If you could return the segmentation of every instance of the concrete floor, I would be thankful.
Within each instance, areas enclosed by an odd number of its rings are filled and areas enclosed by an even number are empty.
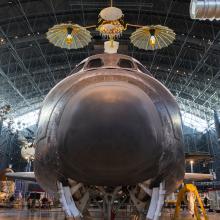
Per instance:
[[[34,211],[26,210],[4,209],[0,209],[0,220],[64,220],[65,218],[63,212],[60,210],[49,210],[51,211],[43,210],[38,210]],[[170,220],[172,219],[172,215],[167,211],[165,211],[160,219],[161,220]],[[209,220],[220,220],[220,214],[213,213],[209,213],[208,216],[209,216]],[[178,220],[193,220],[193,218],[185,216],[183,218],[183,216]],[[116,220],[124,220],[126,219],[119,218]],[[98,219],[101,220],[103,219]]]
[[[161,220],[172,220],[173,218],[173,213],[172,211],[172,215],[169,210],[165,210],[160,219]],[[220,213],[215,213],[211,212],[206,214],[208,214],[208,220],[220,220]],[[181,213],[181,216],[177,219],[180,220],[196,220],[196,218],[193,218],[189,215],[188,215]],[[204,220],[203,216],[201,216],[201,220]]]
[[[5,209],[4,210],[0,209],[0,220],[63,220],[65,219],[64,214],[61,210],[49,210],[51,211],[43,210],[38,210],[34,211],[26,210]]]

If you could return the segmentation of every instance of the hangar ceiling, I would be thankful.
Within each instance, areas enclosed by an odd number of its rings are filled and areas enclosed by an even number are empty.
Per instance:
[[[44,97],[54,85],[68,75],[77,63],[90,55],[103,52],[103,40],[96,30],[92,30],[93,39],[91,44],[86,48],[77,50],[64,50],[56,47],[49,43],[45,34],[49,28],[58,23],[71,21],[84,26],[96,24],[99,12],[102,8],[109,6],[109,1],[105,0],[0,0],[0,94],[1,106],[9,103],[12,107],[14,116],[18,116],[35,110],[39,108]],[[191,20],[189,16],[189,8],[190,0],[132,0],[128,1],[120,0],[115,0],[114,5],[121,8],[125,15],[125,22],[135,24],[160,24],[165,25],[173,29],[177,35],[175,42],[167,48],[153,52],[136,49],[129,43],[129,36],[135,29],[128,29],[119,40],[120,48],[119,52],[130,55],[141,61],[152,73],[159,80],[166,85],[177,98],[183,112],[189,113],[208,121],[212,121],[214,108],[220,109],[220,23],[216,22]]]

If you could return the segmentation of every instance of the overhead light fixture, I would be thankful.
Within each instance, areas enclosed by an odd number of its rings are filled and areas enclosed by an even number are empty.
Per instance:
[[[4,38],[0,37],[0,45],[4,45],[6,42]]]
[[[106,8],[105,8],[102,10],[101,11],[99,15],[101,19],[105,20],[106,21],[115,21],[121,19],[123,17],[123,13],[121,9],[116,7],[111,6]]]
[[[190,160],[190,164],[194,164],[194,161],[192,160]]]
[[[108,38],[109,39],[114,39],[121,36],[122,32],[127,29],[125,28],[123,17],[124,17],[122,10],[118,8],[112,6],[112,1],[111,3],[111,7],[104,8],[100,13],[99,16],[99,25],[97,29],[100,33],[103,36]]]
[[[156,39],[154,35],[153,34],[150,38],[150,43],[152,47],[154,47],[156,43]]]
[[[150,29],[149,31],[151,36],[150,39],[150,44],[153,48],[155,46],[156,42],[155,33],[155,29]]]
[[[116,38],[120,37],[125,30],[129,27],[137,28],[137,30],[133,32],[130,38],[133,45],[141,49],[148,50],[154,50],[163,48],[169,46],[175,39],[175,34],[173,30],[167,27],[159,25],[154,25],[146,26],[130,24],[124,22],[124,15],[121,9],[113,6],[113,1],[111,0],[110,3],[110,7],[107,7],[102,10],[99,15],[98,24],[86,27],[83,27],[77,24],[66,23],[55,25],[47,31],[47,38],[50,42],[56,46],[63,48],[70,49],[75,49],[82,48],[88,45],[92,38],[90,33],[87,29],[91,28],[95,28],[99,31],[100,35],[108,39],[106,43],[105,48],[109,48],[107,50],[112,52],[117,50],[111,50],[114,48],[118,48],[118,42],[115,41]]]
[[[169,46],[175,39],[175,34],[173,30],[167,27],[159,25],[153,25],[151,26],[146,26],[138,28],[135,32],[133,32],[130,38],[132,44],[140,49],[149,50],[154,50],[163,48]]]
[[[91,40],[92,37],[90,33],[86,28],[76,24],[66,23],[62,23],[64,24],[60,24],[56,25],[49,29],[46,35],[48,40],[53,44],[58,47],[64,48],[67,49],[77,49],[82,48],[88,45]]]
[[[66,42],[69,46],[70,45],[73,43],[73,39],[72,32],[73,31],[72,27],[67,27],[67,33]]]
[[[194,162],[193,160],[190,160],[191,173],[195,172],[194,171],[194,166],[193,168]]]

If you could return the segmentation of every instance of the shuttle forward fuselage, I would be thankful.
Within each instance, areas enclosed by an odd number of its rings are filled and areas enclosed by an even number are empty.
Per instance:
[[[116,54],[112,55],[106,54],[102,54],[89,57],[78,65],[71,75],[63,80],[51,90],[44,102],[40,114],[36,142],[36,150],[34,166],[37,180],[46,190],[56,191],[56,181],[64,182],[69,179],[89,185],[104,186],[119,186],[134,185],[150,180],[151,188],[157,186],[160,182],[165,181],[167,193],[173,191],[184,177],[185,167],[181,121],[179,108],[172,94],[157,80],[136,60],[128,56]]]

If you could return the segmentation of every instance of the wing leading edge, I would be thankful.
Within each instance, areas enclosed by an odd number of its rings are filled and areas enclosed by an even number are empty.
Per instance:
[[[10,181],[10,179],[14,180],[17,179],[29,181],[36,182],[36,180],[34,172],[16,172],[14,173],[6,173],[5,175]]]
[[[214,178],[212,174],[195,173],[194,173],[185,173],[184,181],[185,180],[197,181],[208,180],[213,180]]]

